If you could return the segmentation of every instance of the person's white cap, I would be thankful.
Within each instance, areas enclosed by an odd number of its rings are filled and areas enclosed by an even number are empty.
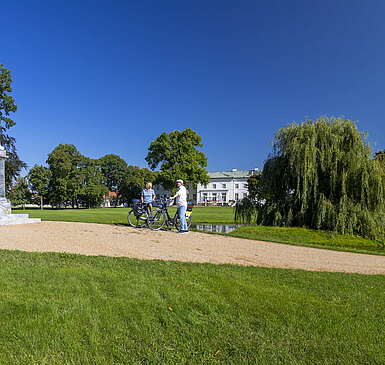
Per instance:
[[[183,184],[183,180],[179,179],[175,181],[177,182],[175,183],[179,183]]]

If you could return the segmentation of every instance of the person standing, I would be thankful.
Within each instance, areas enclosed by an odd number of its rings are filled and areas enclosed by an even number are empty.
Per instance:
[[[176,199],[177,210],[181,225],[180,231],[177,233],[187,233],[188,231],[187,223],[186,219],[187,201],[187,191],[184,185],[183,180],[177,180],[176,183],[177,187],[177,191],[175,195],[169,198],[172,199]]]
[[[141,194],[141,202],[146,204],[147,207],[150,211],[152,208],[152,204],[156,197],[154,190],[152,188],[152,183],[148,182],[143,190]]]

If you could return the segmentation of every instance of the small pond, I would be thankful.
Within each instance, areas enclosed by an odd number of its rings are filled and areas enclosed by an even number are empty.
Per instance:
[[[196,223],[198,224],[192,224],[192,228],[196,230],[205,232],[222,233],[229,233],[233,231],[240,226],[239,224],[231,223],[226,224],[224,223],[213,224],[205,223],[199,224],[201,223]]]

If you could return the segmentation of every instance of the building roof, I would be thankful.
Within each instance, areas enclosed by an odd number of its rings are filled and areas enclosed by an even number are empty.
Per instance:
[[[247,178],[253,174],[256,170],[238,170],[234,169],[229,171],[213,172],[208,172],[209,177],[210,179],[217,178]]]
[[[115,198],[117,197],[117,193],[115,192],[109,191],[107,194],[103,195],[104,200],[105,199],[110,198]]]

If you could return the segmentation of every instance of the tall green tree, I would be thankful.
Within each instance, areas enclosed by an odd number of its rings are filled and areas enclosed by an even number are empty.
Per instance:
[[[85,207],[89,208],[93,208],[100,207],[103,200],[103,195],[107,193],[108,189],[103,183],[103,175],[100,166],[99,161],[84,157],[80,163],[79,174],[79,180],[80,188],[76,197],[77,203],[75,204]]]
[[[16,112],[17,107],[11,94],[12,90],[12,79],[10,70],[7,69],[0,63],[0,144],[5,147],[8,157],[5,166],[6,172],[5,176],[6,188],[9,192],[13,180],[20,176],[22,169],[26,168],[26,164],[22,161],[20,159],[17,153],[16,146],[16,140],[8,134],[8,130],[16,124],[14,120],[11,118],[11,114]]]
[[[49,187],[51,203],[56,206],[70,205],[74,208],[77,204],[77,199],[81,189],[79,171],[82,160],[83,162],[83,157],[74,145],[68,144],[59,144],[48,156],[47,163],[51,172],[51,177]]]
[[[248,195],[251,199],[258,200],[262,198],[262,178],[261,174],[258,170],[250,176],[247,181],[249,194]]]
[[[138,199],[140,196],[142,190],[147,182],[155,183],[157,178],[157,173],[153,172],[146,168],[141,168],[137,166],[128,166],[126,169],[125,178],[121,182],[118,188],[120,196],[122,202],[129,204],[131,203],[132,199]]]
[[[242,221],[250,224],[253,220],[258,221],[259,214],[262,207],[265,201],[265,194],[262,177],[261,171],[258,171],[249,177],[247,181],[248,187],[248,196],[236,202],[235,217],[235,221]]]
[[[124,179],[127,173],[127,162],[117,155],[113,154],[108,154],[99,159],[99,162],[103,176],[103,181],[110,191],[117,192],[119,186]]]
[[[40,208],[43,209],[44,201],[48,201],[49,197],[49,185],[51,177],[51,171],[46,167],[40,165],[36,165],[32,168],[31,168],[28,174],[28,180],[30,187],[32,193],[37,196],[39,200]]]
[[[274,141],[274,150],[265,163],[261,178],[262,201],[256,202],[257,212],[254,216],[257,223],[267,225],[292,226],[304,226],[350,234],[357,234],[384,242],[385,234],[385,177],[378,161],[371,159],[371,151],[364,134],[359,131],[353,121],[341,118],[329,118],[323,117],[313,121],[309,120],[299,124],[294,123],[278,131]],[[237,218],[242,218],[246,210],[239,204],[236,209]]]
[[[22,205],[24,210],[26,204],[30,203],[31,201],[31,193],[29,189],[27,179],[24,177],[19,177],[16,181],[16,182],[12,187],[9,193],[9,198],[11,202],[14,206]]]
[[[114,154],[109,154],[99,159],[99,163],[103,177],[103,182],[105,186],[107,186],[109,191],[117,193],[118,199],[115,200],[115,205],[119,204],[119,200],[120,196],[119,188],[123,185],[126,180],[128,172],[127,170],[128,166],[126,162],[120,157]]]
[[[103,195],[107,192],[107,188],[103,183],[104,178],[101,169],[100,161],[88,158],[82,155],[74,145],[62,144],[56,147],[49,155],[47,161],[51,175],[49,186],[49,198],[52,204],[56,206],[65,206],[70,205],[73,207],[99,207],[103,199]]]
[[[198,183],[207,184],[209,180],[205,167],[207,167],[207,159],[204,153],[198,149],[203,146],[201,143],[202,138],[194,131],[188,128],[182,131],[174,131],[170,133],[163,133],[152,142],[149,147],[149,151],[146,158],[147,163],[152,170],[160,169],[159,181],[165,188],[170,190],[175,187],[175,180],[182,179],[195,187]]]

